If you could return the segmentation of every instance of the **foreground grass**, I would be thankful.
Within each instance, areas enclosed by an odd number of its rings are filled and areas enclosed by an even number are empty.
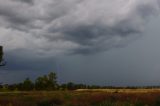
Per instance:
[[[141,88],[141,90],[134,90],[118,89],[116,90],[87,90],[67,91],[42,91],[22,92],[1,92],[0,95],[0,106],[160,106],[160,91],[157,89],[151,89],[149,90],[143,89],[143,93]]]

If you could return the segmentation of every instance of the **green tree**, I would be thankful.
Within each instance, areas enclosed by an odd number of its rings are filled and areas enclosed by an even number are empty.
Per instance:
[[[57,83],[56,78],[57,80],[56,73],[50,72],[52,73],[50,73],[47,75],[41,76],[43,77],[38,77],[35,82],[35,86],[36,90],[53,90],[57,89],[58,84]]]
[[[67,83],[67,89],[70,90],[75,90],[76,89],[76,85],[72,82],[68,82],[70,83]]]
[[[4,47],[0,46],[0,63],[1,63],[3,55],[3,48]]]
[[[3,60],[3,48],[4,47],[0,46],[0,66],[5,66],[6,64]]]
[[[3,59],[3,48],[4,47],[0,46],[0,65],[1,67],[1,63]]]
[[[45,89],[44,78],[42,77],[38,77],[35,82],[35,89],[38,90],[44,90]]]
[[[22,84],[22,90],[29,91],[34,89],[34,85],[32,81],[28,78],[26,78]]]
[[[52,90],[57,88],[58,86],[56,78],[57,79],[56,73],[51,72],[51,73],[48,74],[48,88]]]

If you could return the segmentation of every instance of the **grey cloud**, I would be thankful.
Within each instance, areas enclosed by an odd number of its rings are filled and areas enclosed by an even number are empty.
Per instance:
[[[34,3],[34,0],[14,0],[16,1],[25,3],[32,4]]]
[[[10,51],[19,49],[27,51],[33,55],[43,54],[48,56],[52,56],[62,54],[88,54],[100,52],[123,45],[127,44],[127,41],[135,37],[142,32],[145,24],[148,20],[150,16],[153,16],[158,13],[159,9],[159,0],[129,0],[131,1],[125,0],[116,1],[110,0],[100,0],[102,1],[94,0],[44,0],[13,0],[15,1],[8,0],[4,1],[0,0],[0,30],[2,33],[0,36],[0,43],[5,46]],[[12,32],[12,38],[14,39],[9,39]],[[20,33],[22,35],[16,35]],[[4,43],[8,41],[8,44]],[[12,44],[16,42],[18,44]],[[28,3],[31,4],[33,5],[28,5]]]

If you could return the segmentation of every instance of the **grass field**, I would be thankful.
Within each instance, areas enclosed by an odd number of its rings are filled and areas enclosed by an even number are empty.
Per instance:
[[[85,92],[83,91],[94,91],[97,92],[95,91],[102,92],[108,92],[113,93],[117,92],[122,93],[141,93],[154,92],[160,92],[160,89],[77,89],[79,90],[75,90],[81,92],[81,91]]]
[[[0,92],[0,106],[160,106],[160,89],[92,89],[94,90],[86,89],[79,89],[75,91],[42,91],[22,92],[17,91],[13,92]]]

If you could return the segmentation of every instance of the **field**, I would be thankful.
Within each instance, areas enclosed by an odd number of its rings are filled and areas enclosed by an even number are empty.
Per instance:
[[[79,89],[75,91],[41,91],[21,92],[17,91],[13,92],[0,92],[0,106],[160,106],[160,89],[91,89],[93,90],[87,89]]]

